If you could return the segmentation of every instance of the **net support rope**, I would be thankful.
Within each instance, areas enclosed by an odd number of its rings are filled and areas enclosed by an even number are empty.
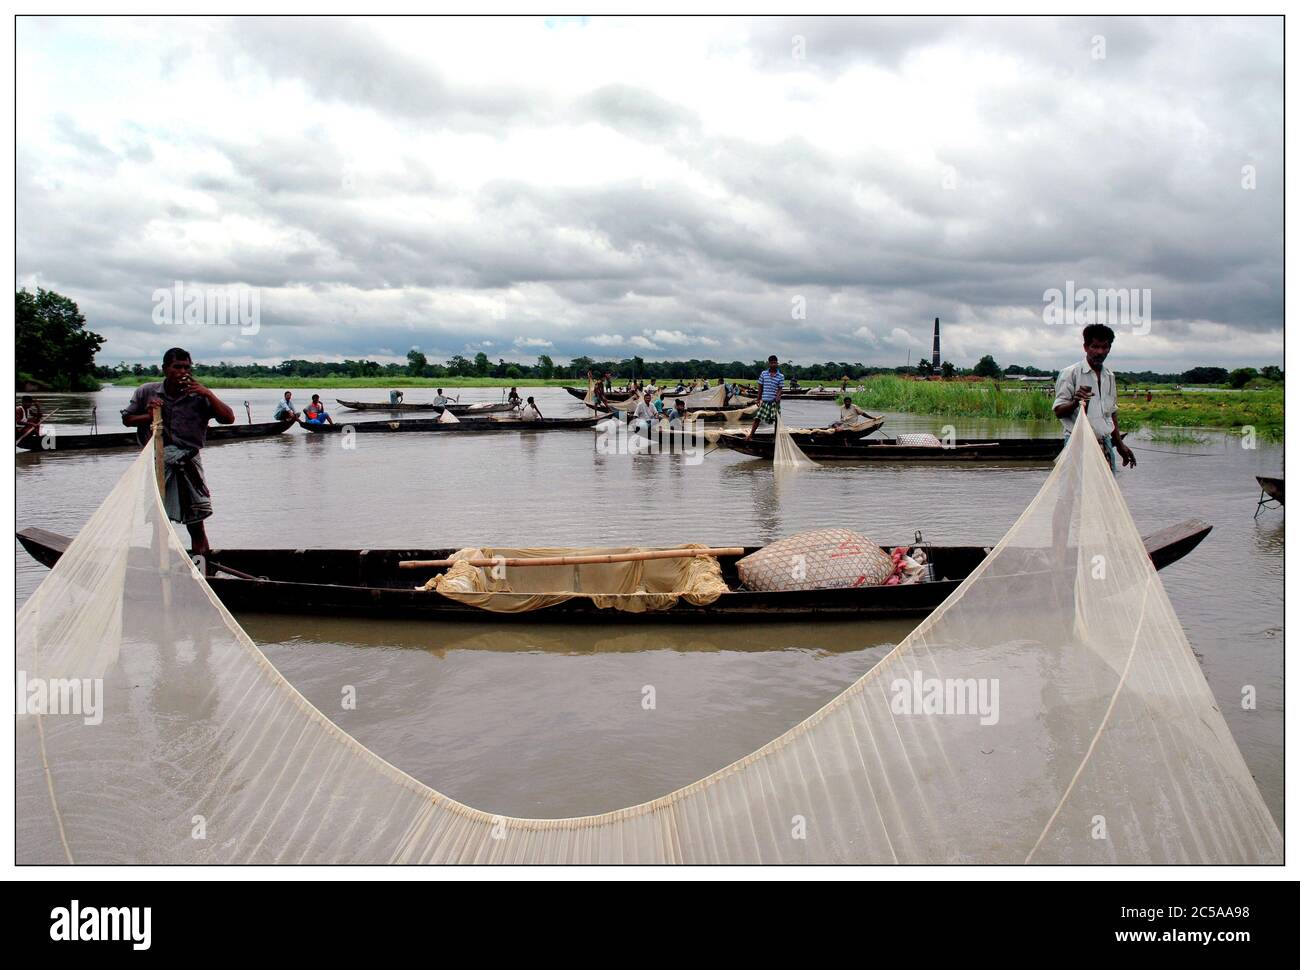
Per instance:
[[[763,747],[688,786],[637,806],[575,818],[515,818],[471,808],[409,776],[338,727],[285,680],[219,600],[164,518],[147,450],[130,468],[17,616],[18,671],[66,703],[78,685],[101,684],[100,716],[29,707],[17,715],[16,854],[22,863],[1023,863],[1273,863],[1281,860],[1282,840],[1217,706],[1100,451],[1087,436],[1073,436],[1043,487],[1009,532],[949,598],[881,660],[821,709]]]

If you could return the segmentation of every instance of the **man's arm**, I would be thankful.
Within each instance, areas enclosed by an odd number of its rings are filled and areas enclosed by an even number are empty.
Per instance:
[[[1124,467],[1136,467],[1136,459],[1131,449],[1121,441],[1118,423],[1118,410],[1112,415],[1112,429],[1111,440],[1116,452],[1120,455]]]
[[[1071,379],[1070,372],[1062,371],[1057,383],[1056,397],[1053,406],[1053,411],[1058,418],[1066,418],[1072,415],[1082,401],[1086,400],[1091,392],[1091,388],[1085,387],[1077,387]]]
[[[152,423],[152,413],[154,409],[161,406],[161,398],[152,398],[146,405],[145,400],[144,386],[140,386],[134,393],[126,409],[122,410],[122,422],[125,427],[138,427],[142,425],[148,425]]]
[[[195,380],[192,380],[188,387],[188,393],[206,397],[218,423],[226,425],[235,423],[235,416],[233,410],[218,398],[213,391]]]

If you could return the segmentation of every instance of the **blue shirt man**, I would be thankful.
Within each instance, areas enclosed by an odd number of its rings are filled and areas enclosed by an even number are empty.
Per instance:
[[[768,359],[768,369],[762,372],[758,378],[760,404],[746,440],[752,437],[759,424],[776,423],[779,418],[781,394],[784,378],[778,367],[778,358],[772,354]]]

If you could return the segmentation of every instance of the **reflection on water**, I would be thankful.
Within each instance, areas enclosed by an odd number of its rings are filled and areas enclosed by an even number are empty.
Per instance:
[[[628,616],[591,626],[455,624],[242,616],[240,621],[291,681],[331,717],[395,764],[448,794],[492,811],[529,815],[586,814],[661,795],[748,753],[811,713],[872,666],[910,626],[842,622],[640,626]],[[349,548],[488,545],[763,544],[802,530],[837,525],[855,528],[883,544],[907,543],[918,528],[934,544],[993,545],[1023,510],[1048,475],[1049,466],[828,464],[792,475],[775,476],[770,464],[720,449],[696,462],[681,454],[608,455],[597,452],[592,432],[503,435],[363,435],[344,448],[340,436],[313,436],[294,428],[281,437],[210,447],[203,456],[217,511],[208,528],[216,546]],[[1140,468],[1119,477],[1133,517],[1144,533],[1192,516],[1216,526],[1199,549],[1161,575],[1231,729],[1277,818],[1282,810],[1282,568],[1284,510],[1254,514],[1259,475],[1278,474],[1280,446],[1243,450],[1237,440],[1209,433],[1193,446],[1136,442]],[[19,454],[16,474],[18,522],[74,535],[133,457],[123,453]],[[114,387],[95,395],[38,395],[61,431],[86,430],[94,406],[101,430],[113,430],[131,389]],[[1057,428],[889,414],[883,432],[938,431],[951,422],[961,437],[1046,436]],[[254,421],[269,419],[280,390],[216,392],[245,419],[242,402],[249,399]],[[814,427],[834,419],[833,403],[791,401],[785,405],[791,423]],[[548,416],[578,416],[582,406],[558,388],[528,390]],[[27,597],[46,572],[16,546],[17,601]],[[501,400],[496,389],[465,389],[462,403]],[[339,408],[322,392],[338,421],[384,419]],[[356,711],[339,709],[343,685],[359,689]],[[1242,686],[1255,687],[1259,708],[1243,711]],[[364,400],[383,400],[385,390],[340,392]],[[655,708],[643,708],[646,687],[653,687]]]

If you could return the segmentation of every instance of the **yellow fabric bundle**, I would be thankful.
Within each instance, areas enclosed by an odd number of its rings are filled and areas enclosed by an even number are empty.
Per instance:
[[[459,602],[498,612],[521,612],[544,609],[580,596],[589,598],[598,608],[637,612],[671,609],[681,598],[693,605],[708,605],[728,590],[716,557],[686,557],[598,564],[521,567],[480,567],[471,565],[469,560],[539,558],[637,553],[649,550],[636,547],[618,548],[589,548],[461,549],[450,558],[457,560],[445,573],[434,577],[419,589],[433,591]],[[684,549],[708,548],[697,544],[674,547]]]

